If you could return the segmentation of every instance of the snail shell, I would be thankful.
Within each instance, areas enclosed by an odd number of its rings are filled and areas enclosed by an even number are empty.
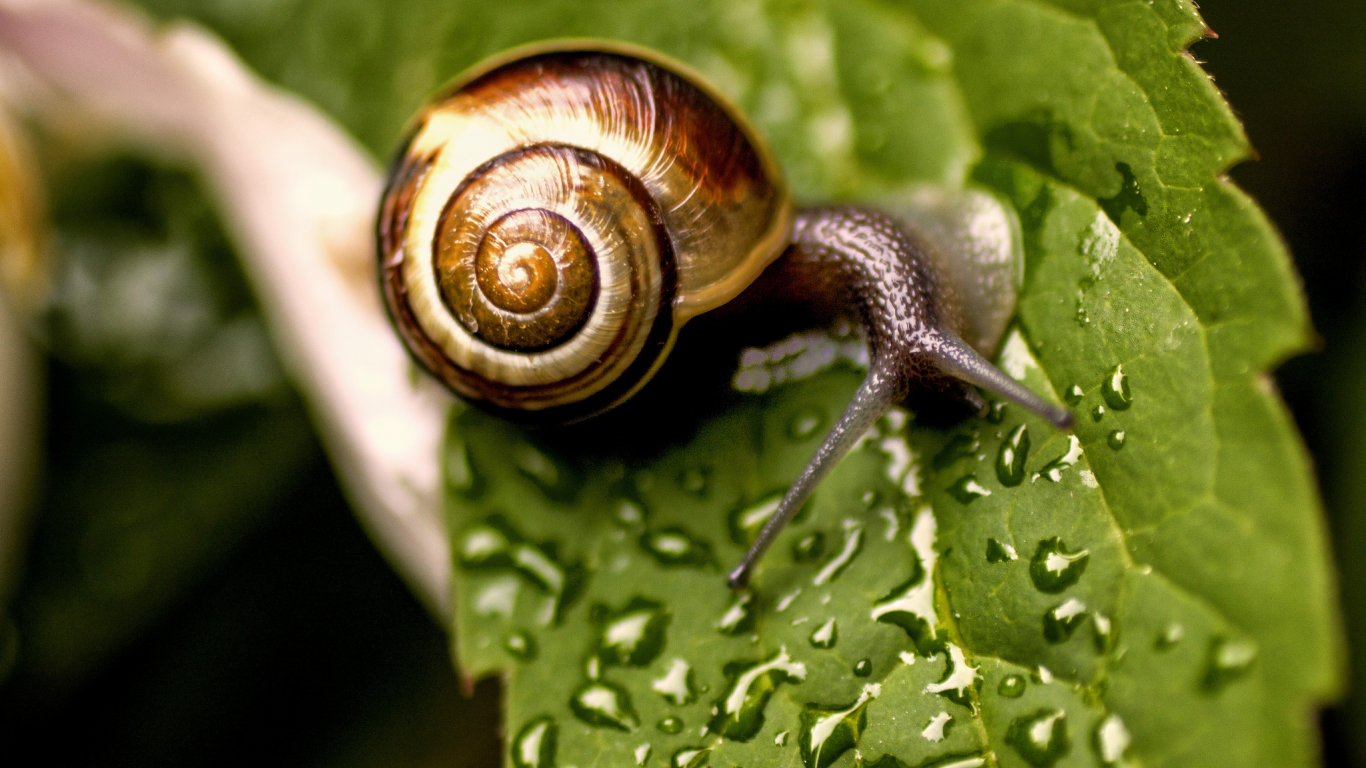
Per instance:
[[[789,193],[771,156],[737,110],[686,67],[634,47],[594,42],[517,50],[464,76],[420,114],[393,167],[377,221],[383,291],[396,325],[418,359],[458,394],[508,415],[534,413],[543,420],[568,421],[599,412],[629,397],[655,373],[685,320],[734,298],[787,246],[792,214]]]

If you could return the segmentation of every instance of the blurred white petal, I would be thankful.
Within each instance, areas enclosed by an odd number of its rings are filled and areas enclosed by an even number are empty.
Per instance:
[[[416,376],[384,313],[378,295],[372,228],[383,179],[371,159],[344,131],[311,106],[258,80],[219,39],[189,24],[158,28],[124,8],[74,0],[0,0],[0,51],[8,49],[26,72],[17,79],[38,87],[9,88],[27,102],[19,106],[52,123],[83,126],[94,142],[113,135],[157,153],[173,155],[198,167],[219,203],[220,214],[235,240],[286,368],[305,396],[344,487],[377,542],[423,600],[440,616],[448,616],[449,550],[441,520],[439,451],[451,398],[424,377]]]

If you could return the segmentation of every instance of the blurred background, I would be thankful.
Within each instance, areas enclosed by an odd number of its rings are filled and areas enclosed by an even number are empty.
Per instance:
[[[25,497],[36,509],[21,552],[0,548],[0,565],[16,556],[24,563],[18,583],[0,584],[0,603],[12,606],[0,620],[0,748],[8,765],[24,754],[63,765],[277,764],[331,766],[498,766],[497,684],[490,681],[464,692],[451,669],[443,633],[374,549],[347,507],[295,395],[283,379],[219,223],[191,175],[139,161],[54,151],[41,158],[53,195],[54,244],[66,255],[42,329],[52,353],[26,385],[43,407],[28,414],[0,414],[0,442],[38,434],[40,481]],[[1206,0],[1200,10],[1219,36],[1192,47],[1241,117],[1260,158],[1232,169],[1231,177],[1260,201],[1294,253],[1321,340],[1320,350],[1285,363],[1276,376],[1316,462],[1336,549],[1354,669],[1366,666],[1366,411],[1366,236],[1366,6],[1359,0],[1288,4],[1271,0]],[[1321,716],[1326,765],[1366,767],[1366,706],[1352,696]],[[264,45],[294,45],[289,22],[304,10],[271,14],[267,0],[204,4],[233,43],[229,6],[267,20]],[[14,340],[0,336],[0,354],[24,354]],[[171,15],[178,3],[152,3],[154,12]],[[128,295],[153,298],[128,311]]]

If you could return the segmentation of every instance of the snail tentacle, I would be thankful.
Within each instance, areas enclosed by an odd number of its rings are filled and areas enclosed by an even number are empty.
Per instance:
[[[948,391],[980,408],[985,402],[963,384],[972,384],[1038,413],[1062,429],[1072,423],[1072,414],[1046,401],[1001,372],[956,333],[952,326],[958,321],[949,287],[938,282],[922,245],[889,216],[863,208],[830,206],[804,209],[795,214],[791,246],[779,264],[796,277],[799,285],[836,293],[831,297],[859,315],[866,334],[870,360],[869,372],[848,407],[779,504],[741,563],[729,574],[728,582],[733,589],[744,588],[757,562],[827,474],[888,409],[916,389]]]

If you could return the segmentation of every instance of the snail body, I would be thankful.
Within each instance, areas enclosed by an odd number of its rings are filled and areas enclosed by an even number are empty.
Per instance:
[[[742,587],[759,557],[836,462],[890,406],[919,388],[947,392],[982,406],[972,384],[1017,402],[1066,427],[1071,417],[994,368],[983,356],[997,341],[963,313],[984,303],[964,300],[921,242],[886,214],[856,206],[793,209],[780,169],[739,111],[685,67],[638,48],[599,43],[568,43],[513,52],[466,75],[421,113],[391,171],[377,224],[383,294],[398,331],[419,362],[460,396],[508,417],[554,423],[586,418],[626,400],[655,374],[686,320],[733,299],[769,267],[791,277],[788,290],[810,293],[860,316],[871,356],[868,376],[729,581]]]

